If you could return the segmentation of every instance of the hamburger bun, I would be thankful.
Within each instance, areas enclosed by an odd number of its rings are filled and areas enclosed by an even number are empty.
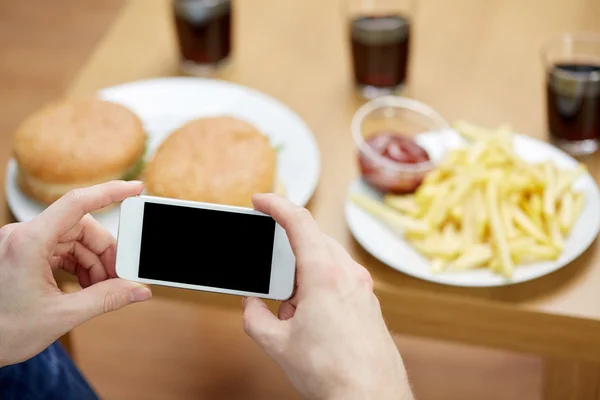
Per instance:
[[[18,182],[22,191],[41,202],[48,204],[53,202],[72,189],[91,185],[115,179],[131,179],[139,174],[145,152],[146,138],[142,123],[138,117],[123,105],[97,99],[79,99],[77,100],[63,100],[48,105],[24,120],[15,132],[13,140],[13,149],[18,168]]]
[[[273,192],[275,182],[276,154],[267,137],[249,123],[229,116],[219,116],[193,120],[170,134],[161,144],[144,171],[144,182],[150,195],[221,204],[251,207],[251,195],[255,193]]]

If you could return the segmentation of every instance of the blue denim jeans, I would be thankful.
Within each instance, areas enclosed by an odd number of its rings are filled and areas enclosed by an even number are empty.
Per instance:
[[[97,400],[98,398],[91,387],[57,341],[40,354],[24,362],[0,368],[0,400]]]

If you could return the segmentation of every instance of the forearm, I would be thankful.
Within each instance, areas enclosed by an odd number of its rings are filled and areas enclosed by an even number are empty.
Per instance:
[[[401,360],[395,365],[384,369],[373,375],[366,373],[350,381],[351,383],[338,388],[327,400],[368,400],[372,399],[383,400],[415,400],[412,392],[405,368]]]
[[[9,326],[6,321],[0,320],[0,368],[13,364],[10,360],[10,350],[9,335],[8,330],[4,327]]]
[[[403,380],[402,382],[394,384],[392,387],[384,387],[369,389],[350,387],[340,391],[336,394],[324,400],[369,400],[373,399],[380,400],[414,400],[414,398],[408,380]]]

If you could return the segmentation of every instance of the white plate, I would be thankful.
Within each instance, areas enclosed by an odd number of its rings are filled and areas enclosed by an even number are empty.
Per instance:
[[[345,208],[346,221],[355,239],[372,255],[384,263],[397,270],[418,278],[442,284],[473,287],[484,287],[499,286],[528,281],[548,274],[571,262],[587,249],[597,236],[600,228],[600,192],[593,178],[587,173],[572,184],[573,188],[585,194],[586,202],[581,214],[565,244],[564,251],[558,260],[550,262],[541,262],[515,268],[513,278],[507,279],[484,269],[456,272],[446,272],[435,274],[431,273],[430,263],[401,238],[395,235],[377,220],[352,203],[347,196]],[[577,161],[549,144],[523,135],[515,135],[514,148],[518,155],[529,162],[552,161],[559,167],[568,169],[577,167]],[[370,188],[362,179],[357,179],[350,186],[348,194],[359,193],[381,200],[381,194]],[[441,140],[440,133],[433,133],[419,142],[428,150]],[[453,133],[455,140],[450,140],[452,147],[461,146],[463,142],[456,133]],[[443,138],[448,144],[448,137]]]
[[[218,114],[227,114],[249,121],[268,136],[274,146],[279,146],[277,174],[285,186],[287,197],[296,204],[305,205],[312,195],[317,185],[320,169],[320,158],[317,144],[311,131],[299,116],[282,103],[264,94],[243,86],[216,80],[186,77],[147,80],[134,82],[103,89],[97,93],[101,98],[119,103],[128,107],[141,118],[149,137],[147,157],[151,155],[163,139],[173,130],[193,118]],[[7,167],[5,192],[9,206],[17,220],[26,221],[35,217],[43,210],[44,206],[26,196],[19,190],[16,180],[16,163],[12,159]],[[95,215],[98,220],[116,235],[118,224],[118,208],[114,208],[106,212]]]

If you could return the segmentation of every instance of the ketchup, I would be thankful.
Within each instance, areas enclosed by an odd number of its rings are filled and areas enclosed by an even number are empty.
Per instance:
[[[372,186],[383,192],[400,194],[413,192],[421,184],[425,171],[402,169],[402,166],[408,164],[416,164],[429,161],[430,158],[427,152],[412,139],[392,132],[379,132],[366,140],[366,143],[379,155],[393,162],[398,164],[398,168],[389,167],[386,162],[385,166],[381,161],[361,152],[359,159],[360,167],[363,178]]]

